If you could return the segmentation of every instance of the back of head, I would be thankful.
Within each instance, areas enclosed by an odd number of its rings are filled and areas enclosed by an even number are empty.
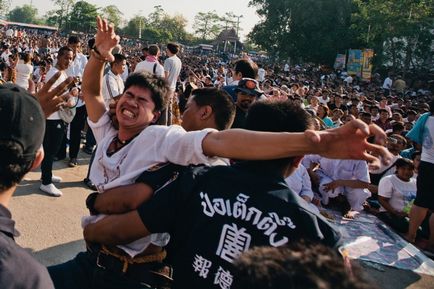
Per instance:
[[[235,115],[236,110],[232,98],[226,91],[215,88],[203,88],[199,89],[192,90],[192,95],[196,104],[200,107],[208,105],[213,109],[215,121],[218,130],[222,130],[227,129],[232,125]]]
[[[152,99],[155,105],[155,111],[161,111],[165,106],[167,100],[169,89],[165,80],[159,77],[149,73],[145,72],[136,72],[129,75],[125,83],[125,90],[132,86],[136,86],[150,90]]]
[[[174,43],[169,43],[167,44],[167,48],[172,54],[176,54],[178,53],[180,48],[178,44]]]
[[[153,44],[149,46],[148,49],[148,53],[153,56],[157,56],[157,55],[159,51],[159,47],[157,45]]]
[[[241,60],[236,61],[234,67],[235,73],[240,73],[242,74],[242,78],[248,78],[257,79],[258,77],[258,69],[257,65],[253,62],[249,60],[243,59],[239,59]]]
[[[20,182],[23,177],[30,169],[36,155],[42,144],[45,128],[45,117],[37,99],[24,90],[15,85],[10,84],[0,85],[0,123],[2,124],[0,130],[0,192],[10,188]]]
[[[73,51],[70,47],[66,46],[61,47],[58,51],[58,58],[62,56],[68,52],[73,52]]]
[[[75,44],[80,43],[80,41],[78,37],[79,36],[72,35],[74,36],[70,36],[68,39],[68,44]]]
[[[346,270],[343,260],[334,250],[320,244],[309,244],[303,242],[299,243],[293,243],[286,247],[256,247],[242,254],[235,264],[235,268],[234,289],[371,289],[375,288],[361,278],[359,272],[355,272],[354,276],[350,276]]]

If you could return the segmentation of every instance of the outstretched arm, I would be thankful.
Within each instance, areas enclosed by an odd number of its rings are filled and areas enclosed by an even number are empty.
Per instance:
[[[108,190],[101,194],[98,194],[95,199],[94,208],[97,212],[105,214],[117,214],[129,212],[138,208],[140,204],[148,200],[152,197],[153,193],[153,189],[146,184],[142,183],[137,183],[128,185],[115,188]]]
[[[115,60],[111,52],[118,43],[120,38],[115,34],[113,25],[108,25],[107,21],[97,17],[97,33],[95,39],[95,47],[91,52],[90,58],[85,68],[83,75],[82,90],[89,119],[93,122],[97,122],[106,110],[101,90],[102,86],[103,74],[104,66],[107,61],[109,62]]]
[[[205,155],[210,156],[218,156],[236,159],[255,160],[261,160],[281,158],[293,156],[299,156],[307,154],[318,154],[327,158],[340,159],[357,159],[366,160],[370,162],[380,162],[377,156],[381,156],[385,162],[390,162],[392,155],[381,145],[368,143],[367,138],[372,135],[374,135],[378,143],[384,143],[386,136],[384,132],[376,125],[367,125],[359,120],[354,120],[341,127],[322,131],[316,131],[308,130],[303,133],[278,133],[258,132],[236,129],[227,130],[218,132],[212,132],[205,137],[202,143],[202,148]]]

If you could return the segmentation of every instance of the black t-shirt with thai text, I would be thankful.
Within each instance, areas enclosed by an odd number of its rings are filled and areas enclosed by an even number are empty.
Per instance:
[[[150,201],[141,205],[138,211],[143,222],[151,233],[170,232],[171,238],[168,255],[174,269],[174,288],[230,288],[233,281],[233,262],[243,252],[254,246],[281,246],[302,239],[321,242],[331,247],[336,246],[340,238],[339,232],[321,216],[317,215],[304,206],[300,198],[289,190],[282,176],[265,169],[256,163],[246,162],[231,166],[203,167],[192,167],[179,174],[175,180],[161,188]]]

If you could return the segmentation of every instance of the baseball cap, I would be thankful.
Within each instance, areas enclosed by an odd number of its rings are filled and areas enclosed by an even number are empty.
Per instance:
[[[45,116],[37,99],[26,91],[16,85],[10,84],[0,85],[0,121],[1,125],[0,132],[0,140],[8,140],[15,141],[21,145],[23,149],[23,158],[27,160],[32,160],[43,141],[45,129]]]
[[[250,78],[243,78],[238,82],[238,86],[233,90],[236,92],[242,91],[243,92],[250,95],[254,95],[254,96],[258,97],[264,93],[261,90],[260,91],[258,82],[254,79]]]

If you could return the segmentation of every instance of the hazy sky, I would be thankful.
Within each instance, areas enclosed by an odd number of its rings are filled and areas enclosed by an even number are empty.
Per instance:
[[[111,5],[116,5],[123,14],[128,19],[135,15],[140,14],[146,16],[152,11],[154,6],[161,5],[166,12],[171,15],[178,14],[184,15],[188,20],[188,31],[192,31],[191,27],[193,23],[195,15],[199,12],[216,11],[220,16],[227,12],[232,12],[236,15],[244,15],[240,20],[240,28],[241,26],[240,36],[246,35],[259,20],[254,8],[248,7],[249,0],[176,0],[164,0],[160,1],[148,0],[144,1],[132,0],[85,0],[88,2],[96,5],[100,7]],[[49,0],[12,0],[11,7],[20,6],[31,3],[37,7],[40,15],[44,15],[46,11],[54,9],[53,2]]]

